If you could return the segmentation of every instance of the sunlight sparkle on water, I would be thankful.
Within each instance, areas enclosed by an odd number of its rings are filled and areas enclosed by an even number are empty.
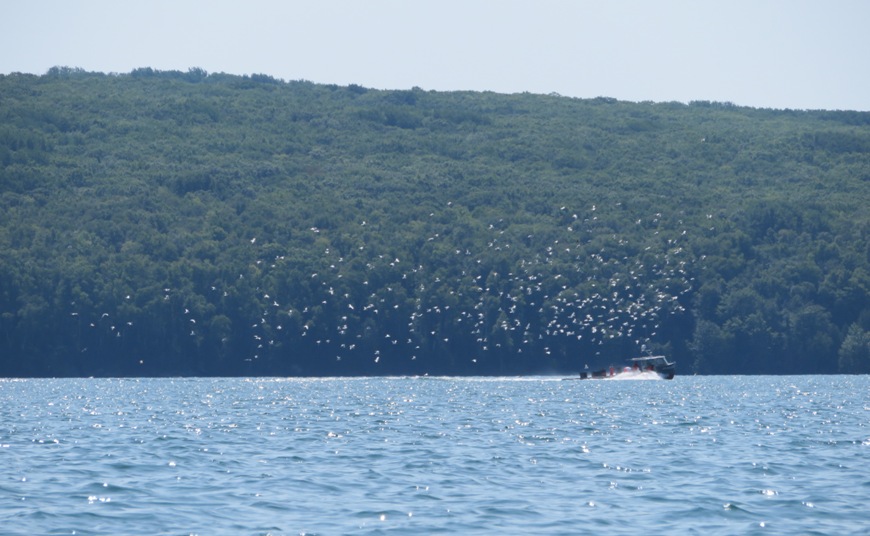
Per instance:
[[[141,535],[161,533],[253,533],[338,534],[368,530],[413,533],[491,534],[496,519],[501,533],[575,533],[578,525],[603,528],[612,536],[651,532],[739,534],[751,526],[780,533],[864,533],[867,513],[854,506],[854,498],[865,496],[870,378],[862,377],[679,377],[671,382],[567,382],[538,379],[461,378],[243,379],[39,380],[3,383],[0,392],[0,473],[6,474],[5,495],[18,499],[0,507],[0,526],[21,535],[45,532],[46,515],[59,527],[99,524],[106,533]],[[99,413],[57,410],[68,405],[71,392],[87,407],[99,405]],[[613,522],[615,509],[645,513]],[[776,386],[796,385],[813,396],[791,397],[792,390]],[[682,497],[693,497],[690,511]]]

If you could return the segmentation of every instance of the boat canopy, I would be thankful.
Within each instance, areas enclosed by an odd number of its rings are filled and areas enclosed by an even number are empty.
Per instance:
[[[666,365],[671,365],[664,356],[646,356],[644,357],[640,357],[632,358],[631,361],[641,363],[660,363]]]

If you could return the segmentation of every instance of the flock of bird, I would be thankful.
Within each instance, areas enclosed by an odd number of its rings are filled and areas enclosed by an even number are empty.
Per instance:
[[[252,254],[247,267],[234,281],[217,281],[202,292],[218,313],[228,294],[241,288],[256,294],[259,313],[249,319],[246,361],[256,361],[267,355],[291,355],[298,348],[312,349],[335,360],[369,360],[376,365],[386,357],[414,360],[426,352],[455,352],[474,363],[492,353],[537,352],[548,355],[579,347],[593,352],[613,342],[642,351],[656,341],[666,316],[685,312],[682,297],[694,288],[692,265],[699,261],[685,248],[688,229],[677,219],[663,226],[663,215],[655,213],[631,221],[638,229],[622,234],[600,219],[601,207],[593,205],[578,215],[561,206],[553,221],[567,223],[556,229],[533,227],[546,237],[525,233],[529,228],[500,219],[477,226],[485,236],[470,237],[451,231],[450,204],[442,214],[429,214],[432,223],[419,226],[430,234],[420,238],[417,251],[399,250],[363,220],[355,224],[358,229],[352,247],[348,245],[346,227],[342,251],[330,237],[331,230],[308,226],[305,231],[317,236],[303,256],[298,250],[277,254],[275,241],[250,236],[244,249]],[[191,338],[205,336],[209,320],[194,305],[178,303],[177,319]],[[118,337],[133,324],[118,323],[106,312],[98,321],[110,326],[110,334]],[[171,303],[174,290],[166,287],[164,299]],[[486,243],[484,250],[472,251],[473,243]],[[238,311],[223,311],[227,316],[238,318]]]
[[[645,241],[632,247],[626,237],[597,228],[599,208],[593,204],[583,218],[571,213],[568,226],[545,241],[531,235],[512,237],[510,224],[500,219],[484,226],[486,249],[478,252],[456,243],[463,241],[448,231],[450,221],[435,225],[418,252],[404,252],[414,259],[404,259],[394,251],[367,252],[365,240],[353,251],[340,252],[330,245],[321,252],[320,267],[295,283],[309,288],[283,300],[278,289],[260,287],[262,315],[251,325],[255,346],[251,361],[259,358],[262,353],[295,338],[312,337],[316,348],[330,349],[337,361],[360,352],[377,364],[387,351],[414,361],[423,348],[460,351],[473,362],[493,351],[522,352],[529,347],[548,355],[569,341],[583,341],[587,348],[626,338],[639,352],[655,340],[664,316],[685,311],[680,298],[694,287],[689,268],[694,262],[682,247],[688,230],[679,228],[671,238],[660,237],[661,214],[650,214]],[[275,272],[276,278],[262,277],[262,283],[281,280],[282,270],[293,266],[286,256],[255,260],[262,272]],[[364,277],[347,268],[350,255],[365,260]],[[462,348],[451,346],[450,336],[459,334]],[[328,232],[314,227],[308,231],[321,235]],[[644,218],[634,224],[644,226]],[[643,254],[627,255],[628,250]],[[593,240],[597,249],[589,250]]]

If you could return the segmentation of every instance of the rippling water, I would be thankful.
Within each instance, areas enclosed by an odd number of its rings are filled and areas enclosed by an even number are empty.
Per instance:
[[[304,534],[459,533],[633,534],[638,533],[725,534],[870,534],[870,376],[786,377],[679,377],[669,382],[561,381],[549,378],[509,379],[404,378],[396,379],[296,379],[0,380],[0,532],[7,534]]]

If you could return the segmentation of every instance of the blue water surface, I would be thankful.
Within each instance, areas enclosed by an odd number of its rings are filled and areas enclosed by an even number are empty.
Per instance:
[[[557,378],[173,379],[76,379],[0,380],[0,534],[477,534],[870,534],[870,376],[678,377],[673,382],[561,381]]]

